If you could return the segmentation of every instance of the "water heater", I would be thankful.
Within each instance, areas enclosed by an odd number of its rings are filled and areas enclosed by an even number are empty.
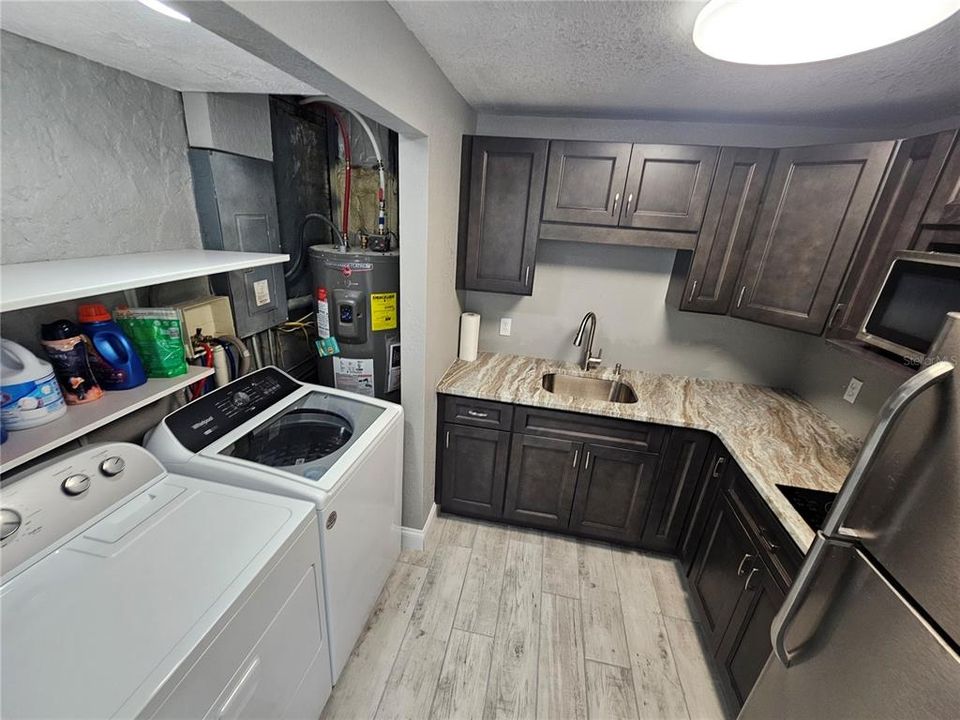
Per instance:
[[[360,249],[341,250],[328,245],[320,245],[307,248],[313,278],[318,333],[321,339],[333,337],[339,346],[339,355],[318,358],[320,382],[325,385],[397,402],[400,394],[399,251],[377,252]]]

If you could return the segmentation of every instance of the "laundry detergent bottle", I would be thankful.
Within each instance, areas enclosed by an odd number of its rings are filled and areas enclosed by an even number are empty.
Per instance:
[[[88,339],[93,350],[90,354],[90,364],[97,382],[104,390],[121,390],[133,388],[145,383],[147,378],[143,365],[132,344],[112,318],[103,304],[81,304],[78,309],[78,317],[81,329]]]
[[[66,401],[68,405],[84,404],[100,399],[103,395],[103,391],[95,379],[89,359],[86,341],[79,327],[71,320],[63,319],[47,324],[41,324],[41,343],[54,369]]]
[[[0,339],[0,394],[2,398],[0,405],[0,417],[4,430],[16,431],[35,427],[55,420],[66,412],[67,407],[50,363],[38,358],[18,343],[5,339]]]

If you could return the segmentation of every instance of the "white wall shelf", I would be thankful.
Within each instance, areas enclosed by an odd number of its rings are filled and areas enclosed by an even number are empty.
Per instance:
[[[71,300],[191,278],[286,262],[290,256],[285,254],[200,250],[171,250],[156,252],[121,254],[111,256],[44,261],[0,266],[0,312],[4,312]]]
[[[188,374],[170,378],[152,378],[142,385],[133,389],[105,392],[101,399],[87,404],[69,406],[65,415],[47,424],[29,429],[8,432],[8,440],[0,446],[0,473],[5,473],[18,466],[124,416],[213,374],[213,368],[188,366]]]

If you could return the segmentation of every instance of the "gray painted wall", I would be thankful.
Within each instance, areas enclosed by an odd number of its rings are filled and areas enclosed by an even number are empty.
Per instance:
[[[796,356],[803,351],[804,339],[796,333],[721,316],[679,312],[664,303],[675,251],[670,250],[543,241],[539,245],[532,297],[524,297],[468,291],[465,296],[465,309],[482,314],[480,350],[536,356],[578,362],[582,351],[571,344],[583,314],[591,309],[599,317],[594,349],[603,348],[604,364],[610,366],[618,362],[629,368],[780,386],[791,384]],[[499,318],[512,317],[512,333],[510,337],[499,336]]]
[[[114,253],[201,247],[187,155],[187,144],[180,93],[53,48],[4,32],[0,44],[0,67],[3,98],[1,119],[3,158],[0,174],[2,189],[2,260],[4,264],[59,258],[109,255]]]

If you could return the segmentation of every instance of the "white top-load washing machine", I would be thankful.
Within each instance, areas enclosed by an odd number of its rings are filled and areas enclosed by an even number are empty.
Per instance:
[[[165,418],[149,435],[146,446],[171,470],[214,481],[310,500],[318,512],[333,679],[335,684],[400,553],[403,412],[400,405],[323,386],[303,384],[274,367],[267,367],[238,379],[186,405]]]
[[[143,448],[122,442],[89,446],[4,481],[0,496],[2,506],[0,612],[2,665],[0,711],[3,718],[318,718],[331,689],[316,515],[310,503],[170,474]]]

